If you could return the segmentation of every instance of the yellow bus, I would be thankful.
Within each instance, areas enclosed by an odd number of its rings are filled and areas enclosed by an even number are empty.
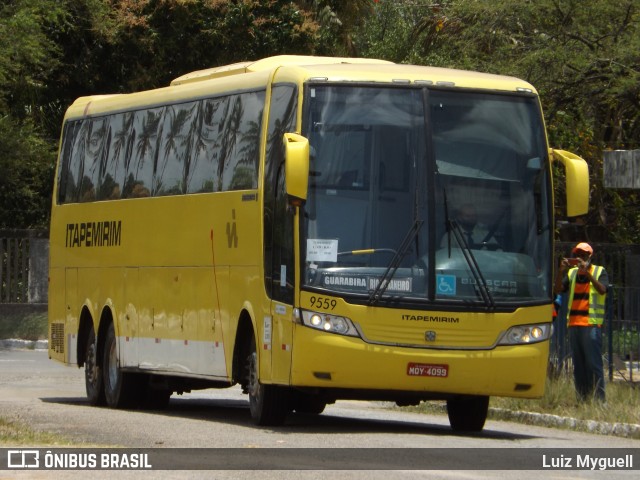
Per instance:
[[[52,207],[50,237],[49,354],[52,359],[84,368],[88,402],[112,407],[155,408],[166,406],[172,394],[239,384],[248,397],[252,419],[259,425],[280,425],[291,412],[319,413],[338,399],[384,400],[407,406],[431,399],[446,400],[451,427],[457,430],[482,430],[490,396],[539,398],[544,391],[551,328],[553,217],[551,162],[556,158],[566,166],[568,215],[584,214],[588,204],[588,173],[585,161],[569,153],[548,148],[538,95],[532,85],[515,78],[366,59],[290,56],[279,56],[186,74],[164,88],[136,93],[78,98],[67,110],[63,124]]]

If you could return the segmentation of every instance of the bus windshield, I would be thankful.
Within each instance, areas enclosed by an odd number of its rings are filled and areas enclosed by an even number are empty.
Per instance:
[[[486,93],[448,89],[319,84],[307,85],[303,132],[310,140],[310,170],[309,191],[302,224],[303,288],[335,294],[351,300],[385,305],[476,304],[480,307],[506,307],[549,300],[551,275],[548,263],[552,242],[550,182],[547,151],[540,109],[535,95]]]

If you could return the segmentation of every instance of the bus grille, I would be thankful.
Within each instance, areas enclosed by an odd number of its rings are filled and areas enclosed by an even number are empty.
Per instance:
[[[51,323],[50,342],[50,349],[57,353],[61,354],[64,353],[64,323]]]

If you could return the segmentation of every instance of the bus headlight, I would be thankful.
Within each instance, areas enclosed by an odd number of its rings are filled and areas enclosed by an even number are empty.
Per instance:
[[[498,345],[517,345],[538,343],[546,340],[550,337],[551,331],[551,324],[545,323],[546,324],[513,326],[505,332],[499,340]]]
[[[305,326],[330,333],[342,335],[358,337],[359,335],[351,320],[345,317],[328,314],[302,310],[302,322]]]

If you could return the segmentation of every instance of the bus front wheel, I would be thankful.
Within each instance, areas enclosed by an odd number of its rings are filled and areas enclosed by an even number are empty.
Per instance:
[[[117,340],[113,323],[110,323],[106,334],[104,349],[103,366],[103,378],[105,397],[108,406],[114,408],[123,408],[135,406],[137,399],[136,382],[133,374],[121,371],[117,351]]]
[[[447,412],[451,427],[455,431],[480,432],[483,428],[487,417],[489,401],[489,396],[463,396],[447,400]]]
[[[290,410],[289,401],[289,389],[280,386],[263,384],[259,381],[259,372],[258,357],[256,348],[255,339],[252,338],[249,354],[247,358],[247,389],[249,396],[249,400],[250,412],[253,420],[257,425],[268,426],[277,426],[283,424]]]

